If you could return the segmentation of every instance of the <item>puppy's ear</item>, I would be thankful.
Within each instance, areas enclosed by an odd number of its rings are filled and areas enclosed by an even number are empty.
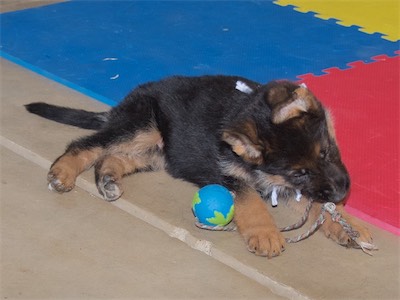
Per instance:
[[[336,142],[336,137],[334,123],[334,119],[332,115],[329,110],[325,109],[325,117],[326,119],[329,136],[330,136],[332,140]]]
[[[238,125],[233,128],[224,130],[222,134],[222,140],[228,144],[232,147],[233,152],[240,156],[246,161],[250,163],[260,165],[263,161],[263,150],[264,146],[261,140],[259,139],[256,126],[253,121],[247,121]]]
[[[271,119],[274,124],[279,124],[291,119],[299,116],[303,113],[318,109],[318,102],[313,94],[303,85],[299,86],[289,82],[277,82],[267,91],[266,98],[272,110],[272,115]]]

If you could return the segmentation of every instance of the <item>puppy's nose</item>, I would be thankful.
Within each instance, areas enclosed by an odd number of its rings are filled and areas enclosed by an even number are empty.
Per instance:
[[[344,199],[347,195],[350,189],[350,179],[347,173],[346,173],[337,180],[336,181],[336,189],[334,189],[333,197],[332,201],[335,202],[339,202]]]

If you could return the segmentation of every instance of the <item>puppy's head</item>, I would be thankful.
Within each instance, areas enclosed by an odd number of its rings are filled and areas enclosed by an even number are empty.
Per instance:
[[[350,184],[349,175],[341,159],[339,150],[336,141],[332,119],[329,113],[306,87],[285,81],[269,83],[260,90],[259,99],[253,110],[245,113],[237,124],[223,132],[222,139],[231,146],[233,152],[240,157],[248,170],[256,175],[258,182],[262,177],[265,182],[264,186],[270,187],[275,184],[291,189],[298,189],[304,195],[321,202],[339,202],[344,199],[349,190]]]

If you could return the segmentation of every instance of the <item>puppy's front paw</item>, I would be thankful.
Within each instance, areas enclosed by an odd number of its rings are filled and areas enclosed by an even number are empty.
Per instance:
[[[362,247],[373,249],[377,249],[373,244],[372,236],[369,230],[357,219],[348,214],[345,210],[343,204],[336,205],[339,219],[334,221],[330,215],[326,211],[325,214],[326,221],[322,224],[321,229],[327,237],[333,240],[339,244],[346,247],[361,248],[365,249]],[[346,222],[351,228],[346,229],[342,226],[346,225],[347,228]],[[338,223],[340,219],[343,224]],[[354,233],[354,237],[349,235]],[[358,237],[355,236],[357,233]]]
[[[367,243],[368,244],[372,244],[373,242],[373,238],[371,233],[369,229],[366,227],[358,223],[352,223],[352,228],[359,233],[359,236],[357,240],[359,242]]]
[[[325,221],[326,225],[321,228],[327,238],[331,239],[337,243],[343,246],[348,247],[354,247],[355,243],[350,237],[339,223],[329,221]]]
[[[248,250],[253,253],[260,256],[266,256],[269,258],[277,256],[281,254],[285,249],[285,240],[283,236],[279,230],[274,226],[264,227],[266,226],[258,226],[256,227],[250,228],[244,232],[242,234],[246,241]]]
[[[276,226],[274,221],[268,210],[266,205],[256,190],[249,189],[237,194],[235,200],[235,214],[234,219],[239,231],[245,240],[249,251],[260,256],[274,257],[279,255],[285,250],[285,239],[279,230]]]
[[[327,221],[323,225],[321,229],[327,237],[333,240],[339,244],[346,247],[360,248],[359,243],[373,244],[373,239],[369,229],[357,222],[352,218],[348,216],[347,221],[354,231],[358,232],[359,236],[357,239],[357,244],[344,229],[342,225],[337,222],[332,221],[328,216]]]

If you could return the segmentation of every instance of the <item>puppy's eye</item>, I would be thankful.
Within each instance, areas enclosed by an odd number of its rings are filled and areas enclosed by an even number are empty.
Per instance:
[[[320,157],[321,159],[325,159],[326,158],[328,154],[327,150],[321,150],[320,153]]]
[[[295,172],[294,175],[296,177],[301,177],[305,176],[309,174],[308,170],[307,170],[303,168],[304,169],[301,169]]]

